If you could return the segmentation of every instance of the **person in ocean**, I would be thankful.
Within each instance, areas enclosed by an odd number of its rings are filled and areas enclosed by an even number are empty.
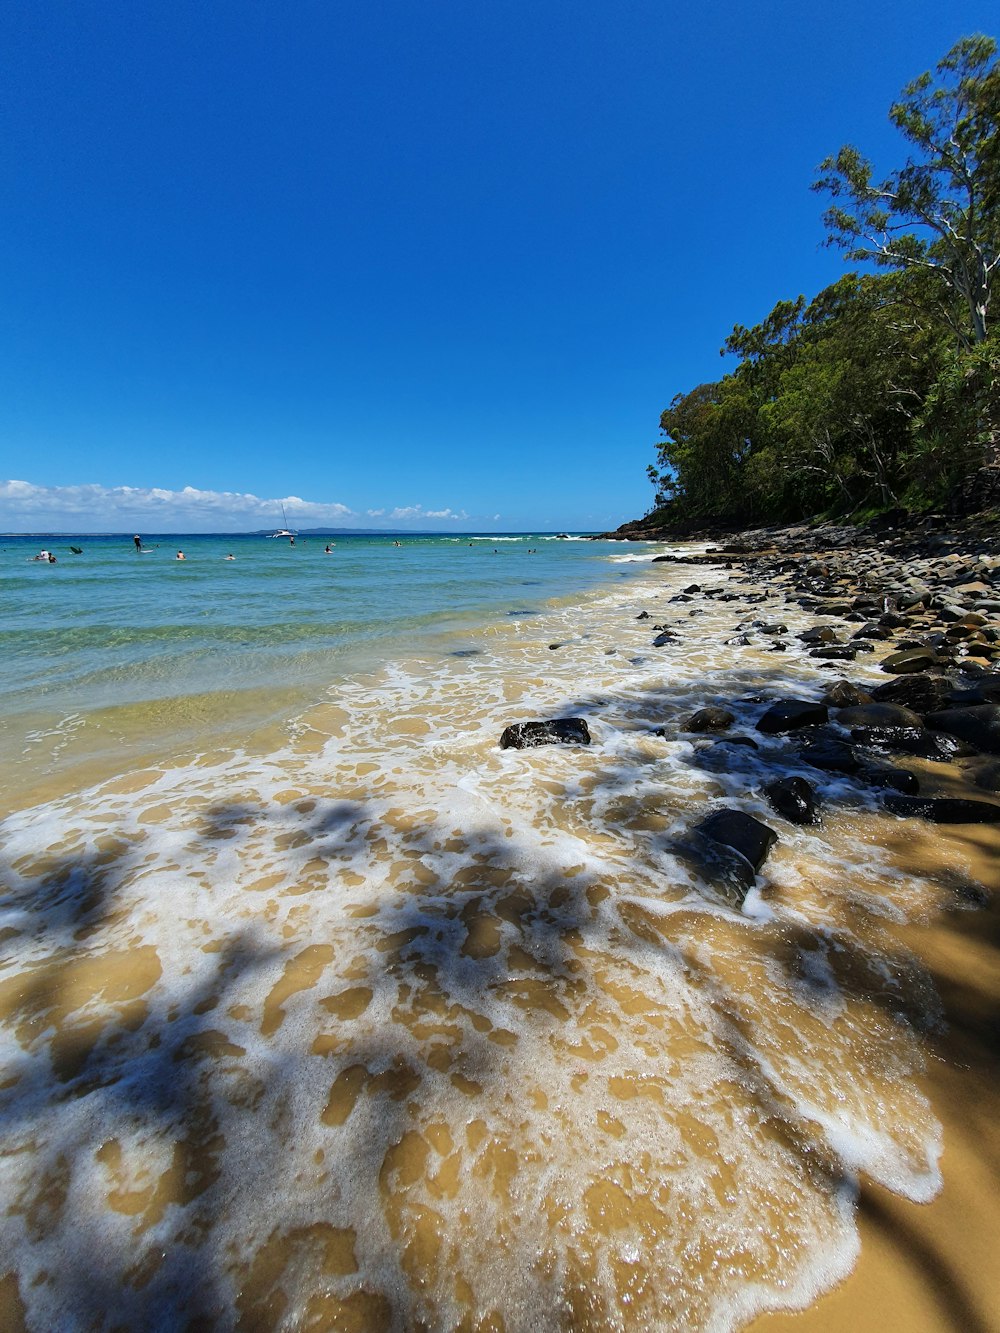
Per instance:
[[[133,538],[136,553],[141,553],[142,544],[142,540],[140,535],[136,534]]]
[[[182,550],[178,550],[175,559],[182,561],[186,559],[186,558]]]
[[[332,553],[332,547],[329,543],[325,546],[324,553]]]
[[[44,562],[48,563],[50,560],[50,552],[46,549],[42,549],[36,556],[31,559],[35,562]]]
[[[227,561],[235,561],[235,556],[230,553],[223,558]]]

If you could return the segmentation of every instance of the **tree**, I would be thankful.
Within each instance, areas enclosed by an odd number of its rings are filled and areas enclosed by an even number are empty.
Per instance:
[[[821,164],[822,175],[813,188],[828,191],[835,203],[824,215],[831,243],[842,245],[849,257],[899,269],[921,268],[936,275],[952,299],[944,304],[947,320],[963,348],[978,344],[988,337],[990,300],[1000,255],[1000,66],[996,61],[996,42],[982,35],[962,39],[937,66],[937,78],[928,71],[908,85],[890,111],[890,119],[918,153],[881,182],[874,179],[873,165],[850,144]]]
[[[700,385],[686,394],[677,394],[660,418],[660,429],[667,438],[657,446],[658,461],[663,471],[654,475],[659,494],[677,502],[684,516],[742,517],[747,511],[747,496],[741,473],[749,452],[754,410],[742,386],[732,375],[719,382]]]

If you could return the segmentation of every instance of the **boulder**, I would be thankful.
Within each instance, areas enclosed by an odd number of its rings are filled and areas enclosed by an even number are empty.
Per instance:
[[[873,698],[879,702],[888,702],[900,705],[922,714],[943,708],[949,701],[951,690],[947,682],[939,677],[934,677],[924,674],[910,674],[881,684],[872,691]]]
[[[735,715],[726,708],[718,706],[709,706],[699,710],[692,715],[683,726],[685,730],[696,732],[716,732],[726,730],[735,720]]]
[[[668,630],[659,634],[652,642],[652,646],[657,647],[663,646],[676,640],[677,635]]]
[[[693,830],[706,838],[731,848],[740,854],[752,867],[755,873],[759,871],[771,849],[778,840],[778,835],[766,825],[741,811],[728,809],[714,811]]]
[[[774,810],[790,822],[799,825],[816,823],[816,791],[809,782],[803,778],[795,776],[770,782],[763,789],[764,795]]]
[[[872,696],[860,687],[845,680],[839,680],[827,689],[822,698],[821,702],[829,708],[844,708],[872,702]]]
[[[888,655],[881,663],[881,670],[896,675],[923,672],[929,667],[934,666],[938,661],[937,655],[932,649],[921,647],[914,647]]]
[[[926,724],[933,730],[942,731],[968,743],[983,753],[1000,755],[1000,704],[981,704],[969,707],[947,709],[930,713],[926,716]]]
[[[694,829],[671,845],[670,851],[686,864],[735,906],[741,907],[750,889],[754,886],[756,877],[754,868],[740,852],[725,844],[714,840]]]
[[[1000,760],[995,760],[984,765],[975,772],[974,780],[976,785],[986,791],[1000,793]]]
[[[897,727],[858,727],[851,730],[852,743],[889,753],[904,754],[916,757],[939,761],[949,761],[969,751],[969,747],[963,742],[943,733],[926,730],[921,728]]]
[[[853,661],[860,650],[859,645],[831,645],[811,650],[810,657],[830,661]]]
[[[500,748],[524,749],[549,744],[571,744],[586,745],[592,742],[586,721],[581,718],[563,718],[544,721],[530,721],[509,725],[503,732],[499,742]]]
[[[893,630],[872,622],[864,623],[851,637],[855,640],[863,639],[884,641],[893,638]]]
[[[873,702],[869,704],[843,708],[838,714],[836,720],[838,724],[849,727],[901,727],[919,729],[923,727],[923,720],[917,713],[901,705],[884,702]]]
[[[843,741],[824,736],[802,747],[799,752],[801,759],[812,767],[825,771],[853,775],[861,769],[862,764],[850,745]]]
[[[936,823],[1000,823],[1000,804],[983,801],[957,798],[928,798],[894,795],[884,798],[883,808],[889,812],[904,817],[920,817]]]
[[[828,709],[824,704],[811,701],[790,699],[780,701],[769,708],[758,721],[756,725],[757,729],[766,734],[779,734],[825,723],[828,719]]]

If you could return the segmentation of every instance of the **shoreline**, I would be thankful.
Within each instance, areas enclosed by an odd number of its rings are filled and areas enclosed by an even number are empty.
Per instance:
[[[803,1310],[761,1313],[748,1325],[749,1333],[820,1333],[847,1328],[868,1333],[903,1327],[915,1333],[984,1333],[1000,1327],[1000,1277],[995,1268],[994,1239],[1000,1229],[1000,828],[995,825],[938,826],[937,837],[951,847],[955,862],[969,861],[986,892],[971,910],[957,907],[896,930],[899,940],[929,968],[944,1007],[944,1030],[927,1038],[928,1064],[921,1081],[943,1126],[942,1189],[929,1203],[914,1203],[863,1177],[857,1207],[860,1253],[850,1274]],[[827,525],[732,532],[715,551],[673,558],[677,563],[713,567],[724,561],[749,568],[801,550],[818,559],[850,549],[850,530]],[[878,546],[893,560],[955,553],[955,547],[980,554],[1000,550],[996,531],[975,520],[966,524],[964,543],[931,520],[918,535],[883,528]],[[982,788],[967,780],[930,785],[961,799],[982,799]],[[973,660],[973,677],[1000,686],[996,652],[985,671]],[[947,874],[951,859],[941,856],[941,870]]]
[[[273,957],[283,961],[261,964],[273,989],[247,996],[218,981],[198,987],[197,1001],[174,1038],[163,1027],[164,1055],[180,1061],[193,1042],[204,1060],[215,1050],[232,1064],[236,1052],[260,1040],[248,1037],[262,1005],[262,1029],[294,1037],[283,1058],[302,1053],[298,1025],[305,1020],[312,991],[322,974],[315,941],[334,938],[321,894],[335,874],[351,886],[346,904],[362,924],[350,927],[350,939],[385,913],[384,936],[375,953],[389,947],[390,970],[379,964],[381,982],[394,992],[393,970],[402,968],[410,986],[427,996],[414,1010],[417,1030],[437,1008],[436,990],[427,991],[428,969],[437,970],[442,961],[417,942],[408,946],[422,961],[413,973],[398,933],[419,935],[424,913],[432,912],[441,925],[457,931],[454,963],[444,963],[449,986],[467,1008],[483,1001],[483,985],[466,988],[452,966],[492,968],[494,957],[501,970],[491,985],[514,986],[516,1024],[508,1019],[476,1069],[463,1064],[457,1103],[462,1112],[474,1085],[490,1083],[481,1072],[512,1046],[520,1022],[523,1040],[546,1033],[533,997],[541,958],[522,913],[496,907],[507,900],[511,884],[538,885],[540,910],[556,913],[545,930],[546,949],[565,950],[574,970],[597,956],[605,930],[590,938],[606,902],[617,903],[631,942],[623,958],[620,944],[601,966],[638,965],[644,947],[685,957],[683,988],[705,987],[713,1007],[722,1001],[727,1023],[743,1020],[742,973],[753,957],[746,951],[769,938],[746,928],[766,925],[769,896],[799,911],[816,911],[840,937],[872,910],[885,872],[896,874],[895,888],[907,915],[918,920],[906,927],[880,921],[877,934],[898,941],[900,972],[883,997],[873,992],[866,950],[848,955],[835,980],[844,1001],[892,1056],[895,1026],[919,1032],[933,1006],[906,963],[910,952],[927,959],[925,970],[941,980],[945,1005],[972,1005],[965,1020],[973,1044],[995,1013],[995,992],[989,991],[990,950],[977,961],[982,980],[967,997],[956,981],[968,986],[985,911],[948,912],[958,904],[982,906],[983,892],[975,890],[995,869],[998,848],[995,824],[954,827],[891,819],[881,812],[882,787],[865,797],[856,786],[848,799],[840,778],[817,769],[814,780],[829,800],[822,835],[832,864],[802,860],[805,853],[778,815],[765,816],[780,838],[751,897],[752,910],[764,914],[749,922],[690,893],[674,902],[671,875],[664,895],[663,854],[703,807],[717,808],[721,799],[759,814],[760,763],[782,765],[789,738],[764,741],[753,723],[776,697],[801,691],[811,697],[852,669],[851,661],[810,657],[795,636],[817,618],[844,633],[843,617],[798,605],[799,580],[836,580],[836,572],[806,574],[816,552],[791,565],[793,552],[726,553],[679,552],[676,547],[638,579],[616,585],[612,575],[599,591],[584,595],[580,610],[569,604],[550,609],[535,621],[482,627],[478,644],[485,654],[451,662],[415,659],[402,665],[402,680],[380,683],[396,690],[378,710],[373,702],[369,679],[357,678],[341,698],[317,704],[303,715],[301,728],[283,752],[244,770],[237,765],[222,787],[209,764],[203,783],[205,797],[191,791],[184,772],[162,790],[149,774],[136,774],[137,782],[106,783],[93,795],[111,794],[92,818],[101,838],[110,827],[121,840],[118,848],[103,849],[98,863],[115,890],[115,915],[129,919],[128,895],[147,875],[151,832],[207,828],[191,868],[197,870],[203,852],[212,860],[219,848],[229,856],[267,840],[268,825],[278,832],[273,845],[293,850],[302,843],[303,882],[269,894],[283,864],[269,848],[264,862],[228,873],[244,896],[226,899],[224,930],[238,929],[244,914],[251,930],[273,923]],[[969,1274],[993,1230],[994,1214],[981,1162],[955,1169],[954,1130],[968,1110],[967,1080],[947,1062],[919,1074],[919,1047],[904,1040],[900,1089],[885,1089],[891,1103],[886,1119],[902,1131],[908,1111],[925,1114],[921,1096],[906,1090],[913,1079],[930,1096],[931,1110],[945,1126],[944,1191],[929,1205],[912,1204],[881,1186],[863,1184],[858,1223],[862,1238],[861,1256],[854,1271],[840,1286],[799,1313],[762,1315],[750,1327],[762,1329],[769,1321],[814,1321],[812,1328],[865,1327],[873,1284],[914,1305],[930,1322],[913,1324],[920,1332],[953,1326],[940,1321],[942,1302],[930,1302],[906,1265],[916,1235],[925,1247],[952,1248],[945,1266],[964,1296],[950,1296],[969,1329],[990,1326],[973,1322],[991,1307],[988,1264]],[[588,716],[597,744],[590,750],[546,746],[521,756],[496,749],[502,723],[545,714],[565,688],[566,707]],[[366,862],[355,860],[321,869],[322,857],[331,857],[331,833],[345,817],[370,826],[361,847],[390,839],[384,884],[376,876],[373,896],[365,897]],[[899,767],[919,773],[923,791],[932,797],[996,800],[980,788],[968,788],[967,775],[980,761],[968,756],[947,764],[900,758]],[[740,717],[733,729],[762,742],[762,754],[725,742],[726,731],[697,733],[686,727],[695,708],[719,703],[731,703]],[[575,1048],[565,1071],[569,1083],[559,1096],[585,1098],[588,1061],[604,1062],[612,1049],[605,1036],[585,1057]],[[407,1186],[390,1207],[398,1211],[399,1243],[426,1283],[436,1280],[433,1268],[422,1269],[428,1236],[406,1249]],[[205,934],[205,923],[197,923],[196,950],[173,955],[174,942],[158,944],[166,958],[228,957],[226,935]],[[845,896],[837,875],[837,856],[856,852],[872,839],[872,868],[857,863],[858,881]],[[875,639],[876,651],[857,658],[858,674],[868,686],[901,678],[871,670],[896,644]],[[77,1078],[75,1061],[92,1059],[87,1037],[78,1051],[74,1025],[60,1018],[68,1079]],[[786,956],[781,936],[772,934],[764,965],[781,964],[791,979],[805,955],[798,946]],[[602,1029],[624,1043],[630,1027],[607,1026],[619,1009],[608,999],[633,994],[633,980],[623,990],[597,991],[594,998],[609,1010]],[[620,1117],[640,1135],[645,1105],[641,1082],[627,1091]],[[921,1139],[918,1125],[903,1164],[903,1185],[919,1192]],[[976,1213],[980,1250],[963,1240],[970,1223],[956,1219],[954,1180],[962,1202]],[[723,566],[718,596],[691,590],[690,578],[703,579],[711,564]],[[763,1065],[733,1046],[727,1057],[743,1075],[758,1079]],[[542,1084],[551,1101],[561,1067],[549,1050],[547,1071],[530,1096],[542,1096]],[[361,1048],[375,1085],[392,1090],[393,1063],[384,1068]],[[979,686],[994,673],[990,659],[961,657],[969,681],[979,670]],[[996,1070],[978,1053],[982,1107],[992,1106],[991,1074]],[[931,628],[924,603],[905,626],[894,627],[897,637]],[[817,1063],[836,1061],[837,1043],[817,1028]],[[719,636],[729,620],[746,623],[745,643],[730,643]],[[570,1004],[557,970],[548,983],[557,987],[541,1007]],[[496,950],[513,927],[526,933],[509,959]],[[332,1060],[341,1048],[352,1049],[345,1035],[317,1037]],[[791,1083],[770,1077],[763,1087],[769,1098],[787,1099]],[[591,1212],[589,1226],[609,1244],[619,1224],[611,1213],[610,1233]],[[815,1154],[823,1164],[829,1149],[821,1133],[802,1159],[806,1166]],[[620,853],[623,872],[609,899],[604,883]],[[407,886],[407,867],[415,853],[422,867],[419,885]],[[776,615],[786,617],[793,628],[782,635],[765,630]],[[599,1157],[599,1136],[593,1129],[583,1140],[585,1153]],[[950,940],[964,929],[971,953],[950,951]],[[905,878],[912,873],[923,886],[911,905]],[[180,842],[168,836],[163,855],[172,865]],[[299,1098],[315,1078],[315,1048],[311,1075],[295,1082]],[[942,1039],[932,1032],[920,1040],[924,1050],[933,1050]],[[360,963],[356,958],[350,969],[352,995],[357,992]],[[703,949],[717,957],[717,967],[705,972]],[[297,957],[311,959],[302,978],[294,972]],[[815,883],[803,882],[802,864],[810,864]],[[801,1112],[787,1123],[799,1133],[804,1123]],[[391,1025],[375,1029],[380,1050]],[[948,672],[942,662],[930,675],[944,681]],[[403,1112],[391,1095],[388,1108],[394,1118]],[[351,1100],[344,1113],[347,1126],[354,1125]],[[596,1303],[587,1314],[602,1328]],[[509,1152],[500,1136],[491,1152]],[[84,926],[89,933],[104,928],[90,923],[84,913]],[[176,922],[181,935],[197,921]],[[273,1253],[258,1239],[258,1257]],[[460,924],[446,925],[460,905]],[[751,1030],[748,1037],[767,1037],[766,1029]],[[419,781],[407,771],[409,764],[420,768]],[[145,958],[156,940],[136,950]],[[198,763],[191,763],[188,776],[197,780]],[[260,1258],[265,1272],[271,1272],[273,1260]],[[864,1092],[864,1065],[855,1074]],[[865,554],[852,549],[848,559],[856,562]],[[303,954],[292,955],[297,942],[307,945]],[[636,1287],[641,1299],[649,1299],[649,1288]],[[193,897],[184,915],[198,913]],[[759,1091],[753,1091],[749,1106],[759,1105]],[[971,640],[959,639],[957,653],[968,647]],[[0,1287],[0,1299],[10,1299],[9,1287]],[[344,924],[336,912],[331,922],[340,930]],[[786,642],[784,651],[773,651],[778,638]],[[777,559],[788,566],[781,571],[769,564]],[[257,1313],[272,1299],[264,1292]],[[67,843],[54,842],[64,858]],[[541,804],[550,789],[554,804]],[[289,1023],[283,1025],[284,1006],[288,1006]],[[885,769],[884,756],[871,766]],[[989,1011],[980,1015],[972,1001]],[[817,600],[807,588],[806,601]]]
[[[857,1263],[845,1279],[802,1311],[765,1313],[748,1325],[749,1333],[822,1333],[849,1328],[860,1333],[883,1333],[887,1329],[904,1328],[913,1333],[989,1333],[1000,1325],[1000,1279],[995,1266],[995,1238],[1000,1228],[1000,987],[997,951],[1000,940],[1000,899],[997,872],[1000,839],[994,839],[992,848],[977,850],[985,880],[994,886],[989,904],[975,911],[947,914],[936,921],[916,923],[899,935],[930,968],[943,1001],[946,1030],[928,1039],[928,1063],[922,1081],[944,1131],[941,1192],[927,1204],[915,1204],[868,1180],[863,1180],[856,1214],[861,1245]]]

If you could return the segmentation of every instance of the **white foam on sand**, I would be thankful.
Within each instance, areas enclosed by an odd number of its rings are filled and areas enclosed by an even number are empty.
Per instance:
[[[475,658],[412,661],[336,684],[273,755],[219,754],[105,783],[5,820],[0,995],[5,1143],[0,1160],[4,1246],[35,1326],[173,1327],[197,1315],[222,1328],[240,1319],[279,1326],[445,1327],[501,1316],[508,1330],[556,1329],[586,1318],[600,1328],[733,1329],[760,1310],[802,1306],[849,1271],[858,1247],[852,1208],[860,1172],[918,1201],[939,1188],[940,1127],[919,1087],[922,1030],[939,1015],[931,983],[885,934],[882,920],[930,911],[937,887],[897,872],[871,839],[869,811],[855,792],[818,828],[787,827],[742,913],[672,854],[672,838],[708,810],[733,804],[774,824],[747,753],[719,766],[703,740],[677,731],[684,714],[724,696],[744,731],[763,708],[748,692],[816,693],[829,675],[792,649],[777,665],[752,646],[736,665],[722,647],[743,611],[715,606],[664,651],[637,611],[681,625],[688,608],[666,600],[691,574],[659,567],[649,583],[482,633]],[[496,740],[507,721],[574,714],[589,719],[594,745],[501,752]]]

